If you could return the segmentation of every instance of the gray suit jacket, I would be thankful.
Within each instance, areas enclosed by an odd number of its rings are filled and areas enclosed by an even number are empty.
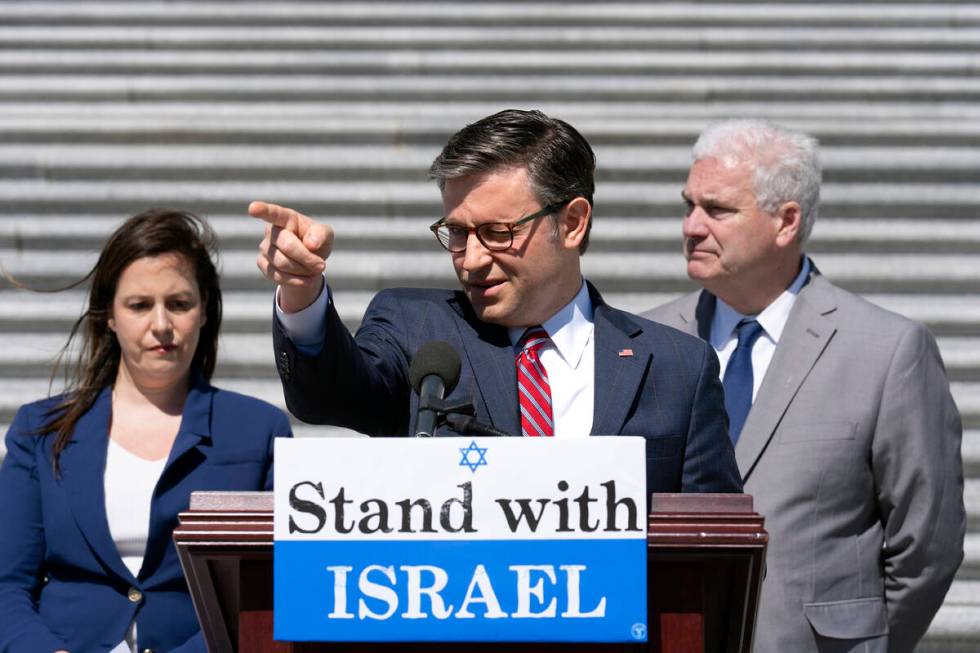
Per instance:
[[[924,326],[876,306],[829,283],[815,268],[796,301],[735,449],[745,491],[754,495],[756,509],[765,516],[770,541],[756,636],[755,651],[911,651],[941,604],[962,559],[965,517],[960,449],[962,428],[935,340]],[[706,291],[688,295],[644,314],[649,318],[707,339],[716,299]]]

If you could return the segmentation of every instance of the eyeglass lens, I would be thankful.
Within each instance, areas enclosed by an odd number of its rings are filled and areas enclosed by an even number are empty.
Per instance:
[[[512,231],[509,225],[498,223],[485,223],[475,229],[478,238],[488,249],[499,250],[508,249],[512,243]],[[437,230],[437,235],[443,246],[453,252],[465,251],[469,234],[469,228],[455,225],[440,225]]]

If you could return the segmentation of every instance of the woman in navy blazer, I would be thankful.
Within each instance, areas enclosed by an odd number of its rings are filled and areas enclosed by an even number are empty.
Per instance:
[[[155,209],[129,219],[110,238],[92,272],[88,308],[73,328],[69,342],[82,329],[84,340],[66,393],[21,407],[5,438],[7,452],[0,473],[0,653],[163,651],[206,651],[172,539],[178,513],[186,508],[194,490],[258,490],[271,488],[273,438],[292,435],[286,415],[266,402],[211,387],[221,315],[221,295],[213,262],[214,238],[208,225],[188,213]],[[143,484],[152,490],[142,563],[135,572],[124,561],[113,534],[120,531],[119,507],[128,500],[124,468],[108,480],[107,453],[112,446],[162,468],[158,480]],[[116,509],[107,513],[107,497]]]

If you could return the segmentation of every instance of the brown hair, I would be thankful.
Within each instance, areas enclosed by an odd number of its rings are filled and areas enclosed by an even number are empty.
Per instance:
[[[65,367],[66,389],[60,400],[49,412],[47,422],[39,429],[38,434],[54,434],[53,453],[54,469],[58,472],[60,454],[70,439],[78,421],[92,406],[103,389],[113,383],[117,375],[121,352],[117,339],[108,326],[118,280],[127,266],[138,259],[171,254],[182,256],[192,265],[205,309],[206,318],[191,365],[209,380],[215,368],[222,307],[219,277],[214,261],[217,254],[217,239],[211,227],[200,218],[188,212],[175,209],[152,209],[129,218],[108,238],[94,267],[70,288],[91,280],[87,308],[74,324],[52,372],[53,379],[77,335],[81,334],[80,352],[76,360]]]
[[[429,174],[443,191],[447,180],[495,171],[510,167],[522,167],[527,169],[535,195],[542,206],[564,202],[582,196],[593,206],[596,158],[587,140],[573,127],[565,121],[549,117],[540,111],[511,109],[499,112],[466,126],[451,137],[430,167]],[[578,251],[583,254],[588,247],[591,218]]]

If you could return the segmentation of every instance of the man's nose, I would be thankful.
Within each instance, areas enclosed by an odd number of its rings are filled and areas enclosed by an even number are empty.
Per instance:
[[[701,207],[695,205],[685,216],[682,225],[682,232],[685,237],[704,237],[708,235],[707,222],[707,215]]]
[[[469,233],[467,239],[466,248],[464,252],[463,268],[468,271],[476,270],[488,264],[492,259],[490,252],[486,247],[479,239],[474,231]]]

